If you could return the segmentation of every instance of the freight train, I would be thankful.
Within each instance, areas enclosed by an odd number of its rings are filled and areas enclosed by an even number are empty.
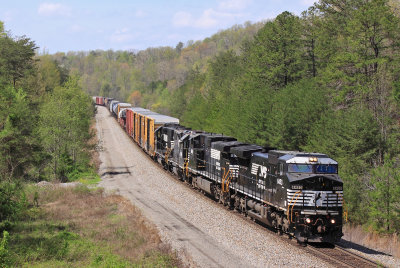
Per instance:
[[[342,238],[343,210],[343,183],[338,174],[338,163],[325,154],[278,150],[238,141],[233,137],[189,129],[179,124],[179,119],[153,112],[149,110],[104,97],[94,97],[95,104],[106,106],[129,136],[155,161],[159,163],[167,170],[175,174],[182,180],[228,207],[243,213],[252,219],[267,225],[281,233],[286,233],[296,238],[299,243],[316,242],[336,243]]]

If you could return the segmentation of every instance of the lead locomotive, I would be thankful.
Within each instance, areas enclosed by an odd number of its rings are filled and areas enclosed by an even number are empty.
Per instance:
[[[342,230],[343,183],[338,175],[338,166],[336,161],[323,154],[273,150],[255,145],[240,143],[233,138],[217,134],[195,131],[176,124],[167,124],[155,130],[156,150],[154,157],[168,169],[176,174],[196,188],[210,195],[223,204],[240,211],[252,218],[275,228],[279,231],[294,235],[299,242],[324,242],[333,243],[342,237]]]

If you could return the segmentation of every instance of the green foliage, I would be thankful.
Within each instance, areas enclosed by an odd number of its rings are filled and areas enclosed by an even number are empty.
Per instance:
[[[293,150],[294,149],[298,150],[307,143],[307,140],[313,125],[319,120],[321,116],[328,108],[328,102],[326,99],[327,90],[319,87],[316,83],[311,80],[305,80],[284,88],[275,94],[272,101],[267,127],[268,131],[264,139],[270,145],[277,148]]]
[[[65,74],[63,72],[65,71],[53,60],[52,60],[50,56],[46,55],[41,57],[39,62],[38,63],[40,79],[43,85],[45,92],[51,92],[55,88],[61,84],[63,84],[66,80]]]
[[[301,38],[301,27],[300,18],[288,12],[284,12],[276,17],[274,21],[267,22],[264,27],[260,29],[255,38],[248,51],[247,60],[249,64],[249,70],[257,81],[257,85],[262,87],[268,85],[274,89],[278,89],[302,78],[305,67],[303,57],[304,59]]]
[[[340,169],[351,174],[361,174],[372,164],[377,153],[377,145],[379,141],[379,132],[378,127],[370,111],[364,107],[354,107],[348,110],[343,110],[335,111],[329,110],[313,125],[307,145],[302,148],[311,151],[317,151],[327,153],[342,162]]]
[[[10,263],[9,256],[8,246],[9,240],[9,233],[6,231],[4,231],[2,232],[3,236],[0,242],[0,266],[3,267],[8,267]]]
[[[120,257],[111,253],[109,249],[101,247],[90,241],[81,237],[77,234],[66,230],[68,227],[64,225],[50,222],[43,222],[37,220],[28,224],[20,224],[17,234],[11,237],[10,242],[10,249],[12,253],[8,253],[8,260],[16,267],[28,262],[32,265],[59,266],[69,266],[73,264],[94,266],[119,267],[129,267],[129,262],[125,261]],[[29,229],[34,228],[33,232]]]
[[[35,43],[26,37],[13,38],[4,32],[3,23],[0,22],[0,230],[3,234],[0,244],[0,267],[34,265],[43,261],[43,266],[69,266],[80,258],[86,260],[80,266],[90,265],[109,266],[126,266],[130,264],[117,256],[81,238],[77,234],[67,231],[65,226],[58,224],[56,229],[46,223],[35,225],[34,221],[43,216],[43,212],[39,207],[40,199],[36,188],[33,194],[33,205],[29,205],[27,197],[21,186],[24,181],[36,181],[49,178],[51,174],[61,180],[84,180],[88,184],[98,182],[99,178],[89,164],[89,152],[92,148],[87,145],[90,137],[89,128],[94,111],[91,98],[79,87],[77,78],[67,79],[66,69],[60,66],[49,56],[42,56],[39,62],[35,57]],[[88,251],[104,256],[103,260],[92,264],[85,258]],[[28,192],[32,190],[27,187]]]
[[[34,42],[28,38],[22,37],[14,39],[6,35],[7,36],[0,36],[0,82],[6,82],[12,84],[15,88],[18,82],[25,76],[34,71],[34,62],[35,62],[33,58],[35,54],[34,50],[37,48]]]
[[[3,34],[4,32],[4,24],[1,20],[0,22],[0,34]]]
[[[0,85],[0,169],[0,180],[9,180],[14,177],[19,177],[23,176],[30,165],[36,163],[34,158],[39,149],[35,138],[31,136],[32,132],[34,118],[29,106],[29,101],[25,92],[21,89],[16,90],[13,86]]]
[[[369,183],[373,190],[369,192],[369,221],[375,230],[392,233],[400,231],[400,172],[399,159],[391,160],[388,158],[384,165],[373,170],[370,182]]]
[[[355,107],[348,110],[342,110],[338,111],[328,110],[313,126],[309,135],[307,145],[303,146],[303,150],[322,152],[327,154],[335,159],[339,164],[339,174],[344,182],[344,194],[349,212],[350,221],[359,222],[364,222],[366,210],[364,202],[368,190],[364,175],[371,167],[378,152],[379,134],[379,130],[371,112],[364,107]]]
[[[81,166],[87,166],[88,162],[88,154],[82,149],[87,148],[87,142],[91,136],[89,133],[90,121],[93,115],[92,104],[91,100],[80,88],[76,79],[72,78],[63,85],[65,86],[55,88],[42,105],[40,113],[40,122],[38,132],[41,138],[43,146],[50,157],[48,168],[52,170],[54,178],[64,181],[68,180],[68,175],[77,170]]]
[[[13,225],[9,222],[18,219],[27,208],[27,201],[24,193],[21,188],[20,184],[16,183],[4,182],[0,182],[0,220],[1,224],[0,229],[5,230],[9,229]]]

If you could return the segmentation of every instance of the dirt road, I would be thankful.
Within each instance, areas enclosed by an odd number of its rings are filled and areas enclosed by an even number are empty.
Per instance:
[[[108,191],[114,191],[131,200],[133,204],[140,208],[145,216],[157,226],[163,240],[171,245],[182,259],[191,266],[206,267],[259,267],[282,266],[324,267],[325,265],[315,258],[286,243],[277,240],[275,236],[267,232],[219,206],[211,200],[194,191],[164,171],[149,158],[123,131],[105,107],[98,107],[98,112],[96,116],[101,161],[100,170],[102,181],[99,186],[103,187]]]

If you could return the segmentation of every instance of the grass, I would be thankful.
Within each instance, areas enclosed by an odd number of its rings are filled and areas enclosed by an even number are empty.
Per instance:
[[[79,182],[85,185],[97,185],[101,180],[100,176],[96,174],[95,175],[92,173],[86,174],[88,175],[83,174],[79,180],[78,178],[78,182]]]
[[[28,209],[21,221],[14,222],[11,228],[7,248],[8,256],[1,266],[30,267],[177,267],[182,266],[168,246],[162,243],[155,227],[146,220],[137,208],[120,196],[115,195],[105,196],[101,189],[90,190],[85,186],[79,186],[75,188],[39,188],[30,186],[27,191],[29,200],[37,192],[39,207],[33,206]]]

